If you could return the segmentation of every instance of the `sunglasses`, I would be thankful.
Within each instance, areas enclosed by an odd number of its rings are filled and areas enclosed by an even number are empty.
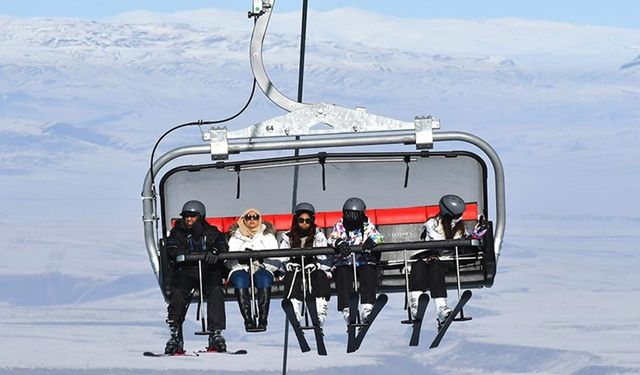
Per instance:
[[[297,221],[300,224],[306,223],[307,224],[312,224],[314,222],[313,219],[309,218],[298,218]]]
[[[256,221],[260,219],[260,215],[256,214],[252,215],[245,215],[244,218],[245,220],[252,221]]]

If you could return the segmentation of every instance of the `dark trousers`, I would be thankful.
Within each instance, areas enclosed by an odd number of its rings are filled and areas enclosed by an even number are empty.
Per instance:
[[[356,270],[359,286],[360,302],[363,304],[374,304],[377,290],[377,270],[376,265],[367,265],[358,266]],[[353,265],[343,265],[335,267],[333,274],[335,278],[336,287],[338,299],[338,310],[340,311],[349,306],[349,295],[354,290],[353,273]]]
[[[409,287],[410,291],[420,291],[424,292],[428,290],[430,291],[431,298],[447,297],[447,293],[445,279],[447,269],[445,265],[438,260],[431,260],[428,262],[419,258],[412,266],[409,278]]]
[[[306,276],[306,283],[309,282],[308,272],[301,270],[296,273],[295,280],[293,279],[294,271],[287,271],[284,276],[285,294],[284,293],[285,298],[288,297],[291,289],[291,297],[302,301],[304,297],[303,290],[303,285],[302,278]],[[329,301],[331,294],[330,283],[326,273],[322,270],[316,269],[310,274],[311,288],[311,294],[317,298],[321,297]],[[309,287],[307,284],[307,290]]]
[[[169,299],[168,312],[168,319],[173,321],[183,323],[188,307],[190,290],[194,289],[199,290],[198,268],[184,268],[178,270],[174,273],[171,285],[171,294]],[[224,296],[222,286],[222,276],[219,270],[203,272],[203,296],[207,302],[207,326],[210,331],[218,330],[222,330],[226,328],[226,319],[224,301]]]

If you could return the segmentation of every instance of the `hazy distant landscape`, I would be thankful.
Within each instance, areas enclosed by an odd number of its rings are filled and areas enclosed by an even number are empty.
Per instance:
[[[444,130],[470,131],[488,141],[500,153],[506,172],[508,222],[496,283],[493,288],[475,291],[467,312],[474,320],[454,325],[439,350],[425,349],[436,325],[425,324],[421,348],[409,348],[401,295],[394,295],[359,353],[346,356],[344,326],[332,300],[326,335],[329,358],[300,353],[292,343],[289,354],[291,372],[320,369],[327,374],[368,373],[565,373],[580,374],[639,373],[636,349],[640,343],[639,279],[637,275],[640,205],[636,200],[640,171],[640,30],[507,19],[480,22],[449,20],[406,20],[351,9],[312,13],[307,49],[305,101],[367,107],[369,112],[408,121],[418,114],[441,118]],[[224,373],[280,372],[284,318],[275,304],[268,333],[253,335],[243,333],[236,304],[227,304],[229,346],[249,349],[248,358],[220,357],[153,359],[141,357],[142,350],[161,350],[166,340],[165,306],[148,262],[142,232],[140,192],[154,142],[168,128],[187,121],[224,118],[238,111],[250,93],[252,78],[248,64],[248,44],[251,24],[242,13],[213,10],[165,15],[132,12],[100,23],[74,19],[0,17],[0,214],[0,326],[4,339],[0,344],[0,372],[23,374],[115,373],[130,374],[177,370]],[[267,71],[280,90],[296,96],[298,26],[293,14],[275,14],[264,46]],[[258,93],[246,113],[228,125],[234,130],[278,115],[282,112]],[[179,145],[201,143],[199,129],[181,130],[161,145],[157,155]],[[204,339],[189,335],[186,344],[192,350],[205,344]],[[189,332],[197,329],[192,312]]]

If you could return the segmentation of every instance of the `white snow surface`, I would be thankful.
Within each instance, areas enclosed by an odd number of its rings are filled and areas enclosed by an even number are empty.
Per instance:
[[[300,353],[290,336],[289,365],[290,372],[398,374],[433,373],[494,373],[583,374],[640,373],[640,310],[637,242],[640,238],[640,205],[637,200],[640,170],[640,30],[506,19],[477,22],[453,20],[405,20],[353,9],[310,13],[304,101],[366,106],[369,112],[405,120],[428,113],[442,119],[444,130],[470,131],[488,141],[500,154],[506,171],[508,228],[494,287],[476,291],[465,312],[474,320],[454,324],[438,350],[427,350],[436,324],[425,323],[420,348],[409,348],[401,295],[393,295],[359,352],[347,356],[345,328],[332,300],[326,330],[329,357]],[[172,14],[128,13],[105,22],[42,18],[24,19],[0,16],[0,257],[0,373],[33,374],[137,374],[184,370],[194,373],[281,373],[283,316],[274,300],[268,333],[244,334],[236,303],[227,303],[228,328],[225,332],[230,348],[247,348],[250,354],[242,357],[213,355],[194,358],[143,358],[143,350],[161,351],[167,338],[165,306],[149,265],[142,235],[140,191],[154,141],[166,130],[184,121],[227,118],[244,104],[252,86],[247,52],[251,25],[244,14],[213,9]],[[265,67],[276,86],[293,98],[296,94],[299,15],[275,13],[265,45]],[[246,113],[229,124],[233,130],[283,113],[258,93]],[[156,156],[178,145],[200,143],[198,129],[180,131],[161,144]],[[206,345],[204,339],[189,333],[198,329],[191,306],[185,346],[194,350]]]

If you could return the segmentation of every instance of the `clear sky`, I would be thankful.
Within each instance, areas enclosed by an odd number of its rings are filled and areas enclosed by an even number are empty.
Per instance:
[[[547,20],[580,24],[588,24],[640,28],[640,1],[636,0],[453,0],[449,1],[419,0],[309,0],[309,6],[314,9],[325,10],[343,7],[357,7],[400,17],[425,18],[482,19],[511,17]],[[81,0],[0,0],[0,14],[22,17],[73,17],[98,20],[124,12],[135,10],[145,10],[164,12],[206,8],[219,8],[242,11],[247,11],[251,5],[251,0],[115,0],[103,1]],[[280,11],[292,11],[301,9],[302,0],[277,0],[276,5]]]

